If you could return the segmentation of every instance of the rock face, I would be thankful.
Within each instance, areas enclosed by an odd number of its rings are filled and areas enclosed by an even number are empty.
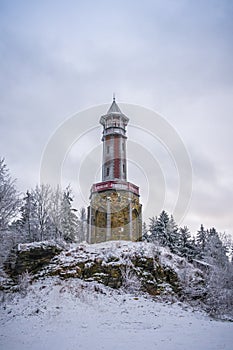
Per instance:
[[[12,251],[5,263],[5,271],[14,279],[19,275],[27,271],[33,274],[37,272],[42,269],[45,265],[50,263],[51,259],[62,251],[62,247],[57,244],[57,243],[49,241],[50,242],[44,241],[46,242],[36,242],[29,244],[18,244]]]
[[[64,251],[53,259],[51,263],[40,273],[43,275],[58,276],[64,279],[71,278],[80,278],[86,281],[96,281],[112,288],[124,288],[128,290],[141,290],[152,295],[158,295],[169,290],[170,293],[179,293],[182,287],[177,274],[170,266],[163,266],[160,262],[159,252],[155,252],[153,244],[138,242],[116,242],[108,242],[92,245],[82,244],[66,252]]]
[[[200,270],[196,269],[182,258],[172,254],[164,248],[156,248],[152,243],[138,242],[113,241],[96,244],[84,244],[74,245],[69,249],[63,249],[54,242],[41,242],[30,244],[19,245],[5,266],[7,272],[14,280],[19,275],[26,271],[33,274],[33,278],[38,278],[50,276],[58,276],[63,279],[74,278],[78,278],[88,281],[96,281],[112,288],[122,288],[133,293],[136,290],[146,292],[152,295],[175,294],[179,296],[183,294],[185,289],[185,284],[197,291],[203,281],[203,277]]]

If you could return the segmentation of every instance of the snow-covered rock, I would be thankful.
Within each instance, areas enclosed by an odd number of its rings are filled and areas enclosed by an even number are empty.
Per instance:
[[[38,242],[30,244],[19,244],[15,256],[7,266],[7,270],[14,279],[19,275],[26,272],[31,273],[33,279],[38,278],[46,278],[50,276],[58,276],[63,279],[78,278],[87,281],[95,281],[113,288],[122,288],[128,291],[137,290],[148,293],[155,296],[171,296],[197,299],[201,299],[204,295],[203,280],[203,273],[199,270],[195,268],[183,258],[171,253],[169,249],[155,246],[153,243],[141,242],[115,241],[111,241],[92,245],[86,243],[78,244],[74,244],[64,249],[60,245],[55,242]]]
[[[13,279],[18,277],[21,274],[27,271],[31,273],[35,273],[41,269],[44,265],[48,264],[55,255],[60,253],[63,249],[62,245],[54,241],[44,241],[40,242],[36,242],[24,244],[19,244],[12,250],[10,255],[5,263],[5,270]]]

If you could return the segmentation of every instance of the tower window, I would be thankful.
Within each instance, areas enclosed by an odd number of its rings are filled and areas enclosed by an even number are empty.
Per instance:
[[[122,149],[124,152],[125,148],[125,145],[123,141],[122,145]]]
[[[123,164],[123,171],[125,174],[125,164]]]
[[[107,152],[109,155],[110,148],[111,147],[107,146]]]
[[[107,169],[106,175],[109,176],[110,170],[108,166]]]

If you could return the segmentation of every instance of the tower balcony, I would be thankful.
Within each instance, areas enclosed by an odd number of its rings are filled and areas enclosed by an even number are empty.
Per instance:
[[[131,192],[139,196],[139,187],[129,182],[107,181],[103,182],[102,182],[94,184],[93,185],[91,189],[91,195],[94,193],[98,192],[107,191],[105,190],[127,191]]]
[[[126,134],[126,130],[124,128],[118,127],[108,127],[103,130],[103,136],[114,135],[120,135],[124,137],[126,137],[125,134]]]

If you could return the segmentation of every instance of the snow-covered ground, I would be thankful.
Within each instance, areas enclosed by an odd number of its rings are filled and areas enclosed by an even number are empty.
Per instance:
[[[80,349],[87,350],[114,350],[151,350],[155,349],[164,350],[231,350],[233,342],[233,323],[211,320],[206,314],[191,309],[183,304],[168,304],[156,302],[149,297],[125,294],[97,284],[80,281],[79,279],[70,279],[63,282],[57,278],[48,278],[47,280],[35,282],[24,297],[16,293],[13,299],[2,302],[0,322],[0,350],[76,350]]]

